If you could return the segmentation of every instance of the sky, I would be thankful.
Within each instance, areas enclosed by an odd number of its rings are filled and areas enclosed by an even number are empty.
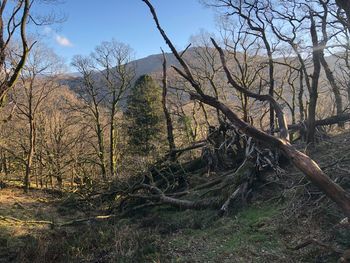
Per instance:
[[[49,6],[45,5],[36,6],[34,11],[38,14],[50,13],[52,11],[61,17],[66,17],[64,22],[46,26],[42,26],[38,29],[43,39],[57,54],[65,59],[68,65],[74,55],[88,55],[99,44],[103,41],[107,41],[113,39],[130,45],[134,50],[136,59],[159,53],[162,46],[166,51],[168,49],[156,28],[148,8],[141,0],[66,0],[62,3]],[[201,29],[211,32],[215,31],[215,16],[213,11],[201,5],[198,0],[153,0],[152,2],[158,14],[160,22],[178,49],[180,50],[186,47],[189,42],[190,36],[199,33]]]

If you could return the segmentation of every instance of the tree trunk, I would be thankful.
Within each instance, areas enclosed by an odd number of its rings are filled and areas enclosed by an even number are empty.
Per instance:
[[[335,79],[333,73],[329,67],[328,63],[327,62],[324,57],[324,53],[322,52],[320,56],[320,61],[323,67],[326,74],[326,76],[331,86],[332,90],[334,94],[336,105],[336,114],[338,115],[342,114],[343,110],[342,98],[341,96],[340,89],[337,84]],[[339,123],[339,127],[344,127],[344,125],[343,123]]]
[[[112,105],[110,119],[110,157],[110,173],[111,177],[114,177],[116,170],[116,160],[114,152],[115,152],[115,128],[114,119],[116,108],[115,102],[116,98],[116,93],[117,92],[113,91]]]
[[[104,179],[106,179],[106,170],[105,157],[104,140],[103,135],[103,131],[100,122],[99,114],[98,113],[96,120],[96,128],[98,143],[98,156],[100,163],[101,172],[103,180]],[[97,110],[96,112],[98,112]],[[97,106],[96,107],[97,109]]]
[[[318,95],[318,85],[320,74],[321,66],[320,59],[322,51],[321,51],[319,46],[316,25],[312,13],[310,17],[311,22],[310,31],[311,36],[313,45],[313,52],[312,56],[314,71],[313,69],[312,82],[311,87],[309,92],[310,94],[310,99],[308,113],[308,119],[307,142],[313,144],[315,141],[315,131],[316,111]]]
[[[1,159],[2,170],[5,174],[6,178],[8,174],[8,167],[6,154],[3,152],[2,153],[2,161]]]
[[[316,118],[316,111],[318,95],[317,91],[315,92],[314,90],[310,92],[310,101],[308,109],[307,131],[307,143],[309,143],[313,144],[315,141],[315,134],[316,124],[315,126]]]
[[[59,191],[60,190],[62,190],[63,184],[63,179],[61,174],[59,173],[56,178]]]
[[[263,40],[264,38],[265,47],[266,47],[269,60],[269,94],[273,99],[274,95],[274,66],[273,59],[272,55],[271,48],[266,38],[265,33]],[[274,131],[275,123],[274,125],[275,119],[274,108],[272,103],[270,103],[270,133],[273,134],[274,132]]]
[[[27,158],[26,163],[26,168],[24,182],[24,188],[25,192],[28,192],[30,185],[30,179],[34,154],[35,148],[35,128],[34,121],[31,115],[30,114],[29,121],[30,126],[29,137],[29,146]]]
[[[163,77],[162,81],[163,83],[162,90],[163,88],[162,97],[162,104],[164,115],[166,120],[167,132],[167,140],[168,140],[170,156],[169,156],[171,161],[175,161],[176,153],[173,151],[176,149],[175,140],[174,142],[173,127],[172,120],[166,104],[167,96],[167,63],[164,51],[162,49],[163,59]]]
[[[303,70],[301,68],[299,72],[300,74],[299,85],[299,89],[298,98],[299,108],[300,120],[301,122],[305,120],[304,113],[304,104],[303,100],[304,90]]]

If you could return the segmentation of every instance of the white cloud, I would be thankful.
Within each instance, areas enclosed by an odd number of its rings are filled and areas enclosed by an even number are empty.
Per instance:
[[[49,36],[47,35],[51,35],[53,30],[52,29],[51,27],[47,26],[46,25],[43,29],[43,31],[44,35]]]
[[[55,37],[56,42],[60,45],[66,47],[72,47],[73,45],[69,39],[61,35],[56,34]]]
[[[46,25],[43,29],[42,34],[47,37],[50,38],[54,39],[58,45],[65,47],[72,47],[73,45],[73,43],[66,37],[55,32],[51,27],[47,26]]]

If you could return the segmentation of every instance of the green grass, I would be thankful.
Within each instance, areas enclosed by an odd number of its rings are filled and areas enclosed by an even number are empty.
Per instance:
[[[243,210],[234,216],[226,217],[218,219],[215,211],[208,210],[202,211],[184,211],[176,214],[170,213],[163,214],[162,217],[173,223],[176,222],[180,225],[186,223],[179,231],[167,240],[168,244],[172,251],[178,251],[182,253],[173,253],[173,257],[177,259],[171,262],[232,262],[231,260],[242,257],[242,262],[246,262],[247,258],[244,252],[260,254],[266,254],[268,258],[276,257],[282,254],[285,249],[275,229],[276,227],[273,222],[274,216],[278,215],[280,207],[272,204],[264,204],[260,206],[251,206]],[[196,220],[201,221],[201,227],[195,228],[193,224]],[[259,258],[255,258],[256,262],[260,262]]]

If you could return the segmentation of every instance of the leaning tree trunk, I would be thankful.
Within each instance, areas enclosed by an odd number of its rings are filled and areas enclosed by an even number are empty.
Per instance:
[[[343,110],[342,96],[341,95],[339,86],[338,86],[334,77],[333,73],[329,67],[329,66],[326,60],[325,59],[323,51],[320,57],[320,61],[323,67],[326,74],[326,76],[331,86],[334,96],[336,104],[336,114],[338,115],[342,114]],[[339,127],[344,127],[344,125],[343,123],[339,123]]]

